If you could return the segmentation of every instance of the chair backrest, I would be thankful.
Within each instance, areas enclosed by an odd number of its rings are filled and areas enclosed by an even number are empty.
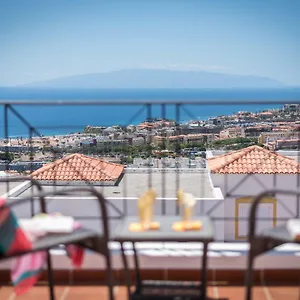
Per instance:
[[[109,240],[109,226],[107,208],[109,206],[116,211],[120,218],[124,217],[124,213],[117,208],[114,204],[104,198],[103,195],[92,186],[84,186],[76,187],[68,189],[58,189],[54,191],[48,192],[44,192],[43,187],[39,181],[31,178],[32,177],[17,177],[8,177],[0,178],[0,182],[13,182],[30,181],[32,185],[36,187],[38,191],[38,194],[33,194],[29,197],[23,197],[6,203],[5,207],[9,207],[10,208],[19,204],[23,204],[27,202],[33,203],[36,198],[38,198],[40,205],[40,211],[43,213],[47,213],[47,204],[46,199],[47,197],[62,196],[69,196],[77,192],[85,192],[94,196],[97,200],[99,207],[100,216],[102,216],[102,224],[103,234],[105,239]],[[32,214],[33,216],[34,209],[32,209]]]
[[[51,193],[46,193],[42,195],[45,197],[52,196],[69,196],[77,192],[86,192],[90,194],[96,198],[98,202],[100,217],[101,215],[103,233],[104,237],[107,241],[108,242],[110,238],[109,235],[109,225],[108,218],[109,220],[108,214],[107,207],[110,206],[119,214],[120,218],[124,217],[124,214],[112,203],[106,200],[102,194],[94,188],[91,186],[83,186],[79,187],[74,188],[57,190]]]
[[[249,217],[248,236],[248,240],[250,243],[255,236],[256,222],[256,215],[258,206],[262,200],[266,197],[273,197],[277,194],[285,195],[298,196],[300,197],[300,190],[290,190],[274,189],[270,189],[262,192],[253,198],[251,205]]]

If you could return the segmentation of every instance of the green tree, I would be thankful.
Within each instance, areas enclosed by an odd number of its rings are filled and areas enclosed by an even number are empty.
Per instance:
[[[14,160],[14,154],[10,152],[1,152],[0,154],[0,158],[1,160],[5,160],[10,162]]]

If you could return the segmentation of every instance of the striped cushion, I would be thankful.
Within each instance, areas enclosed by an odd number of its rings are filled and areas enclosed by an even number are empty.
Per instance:
[[[32,247],[32,243],[28,239],[26,235],[23,231],[19,226],[17,219],[14,214],[9,208],[5,207],[6,199],[0,198],[0,257],[3,256],[11,255],[18,252],[30,250]]]

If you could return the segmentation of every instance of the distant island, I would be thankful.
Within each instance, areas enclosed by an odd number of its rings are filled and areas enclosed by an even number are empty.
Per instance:
[[[77,88],[90,89],[113,88],[139,88],[143,89],[168,88],[241,88],[282,88],[286,86],[277,80],[265,77],[245,75],[236,75],[203,71],[178,71],[170,70],[148,69],[128,69],[103,73],[99,73],[79,75],[59,78],[22,85],[22,87],[43,88],[63,88],[68,89]]]

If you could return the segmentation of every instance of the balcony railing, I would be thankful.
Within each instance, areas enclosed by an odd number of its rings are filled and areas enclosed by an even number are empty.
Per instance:
[[[70,154],[79,153],[124,164],[125,168],[119,179],[109,186],[105,181],[96,183],[88,180],[64,182],[56,178],[42,181],[46,190],[62,188],[72,185],[88,184],[102,191],[108,200],[119,208],[122,214],[137,214],[136,199],[149,188],[153,188],[157,191],[156,214],[179,214],[180,211],[176,203],[176,191],[180,188],[187,192],[192,192],[197,200],[195,215],[209,215],[215,223],[218,232],[216,238],[220,241],[244,240],[246,235],[249,205],[252,197],[264,189],[273,188],[300,189],[299,171],[294,174],[285,175],[274,172],[270,174],[233,174],[229,172],[225,174],[214,174],[207,163],[207,159],[214,151],[214,147],[219,147],[218,152],[240,149],[258,143],[259,128],[254,134],[244,129],[255,126],[271,127],[280,122],[287,125],[294,124],[295,131],[289,130],[285,139],[297,153],[295,159],[299,161],[300,134],[298,125],[300,112],[255,115],[254,112],[271,109],[281,109],[287,101],[120,101],[16,101],[0,101],[3,113],[3,119],[0,130],[2,132],[0,149],[2,161],[1,170],[11,174],[13,170],[29,175],[47,163],[53,162]],[[265,202],[268,204],[259,219],[262,227],[273,222],[274,226],[292,218],[300,218],[300,198],[275,197]],[[52,209],[67,211],[73,204],[71,213],[77,218],[91,226],[100,217],[92,215],[93,208],[84,213],[79,201],[84,195],[78,197],[49,200],[57,202]],[[30,182],[17,186],[7,183],[4,187],[2,182],[1,192],[12,199],[31,192]],[[226,144],[219,134],[223,129],[230,139],[237,144]],[[112,223],[119,217],[112,212],[110,217]],[[295,133],[298,138],[296,143],[290,143],[290,135],[295,141]],[[282,165],[282,159],[278,157],[274,164]],[[18,162],[12,162],[12,155],[20,158]],[[34,214],[35,208],[32,204],[30,214]],[[235,117],[225,117],[235,112]],[[249,114],[238,111],[248,111],[254,114]],[[240,139],[233,139],[234,135]],[[78,209],[72,209],[77,205]]]

